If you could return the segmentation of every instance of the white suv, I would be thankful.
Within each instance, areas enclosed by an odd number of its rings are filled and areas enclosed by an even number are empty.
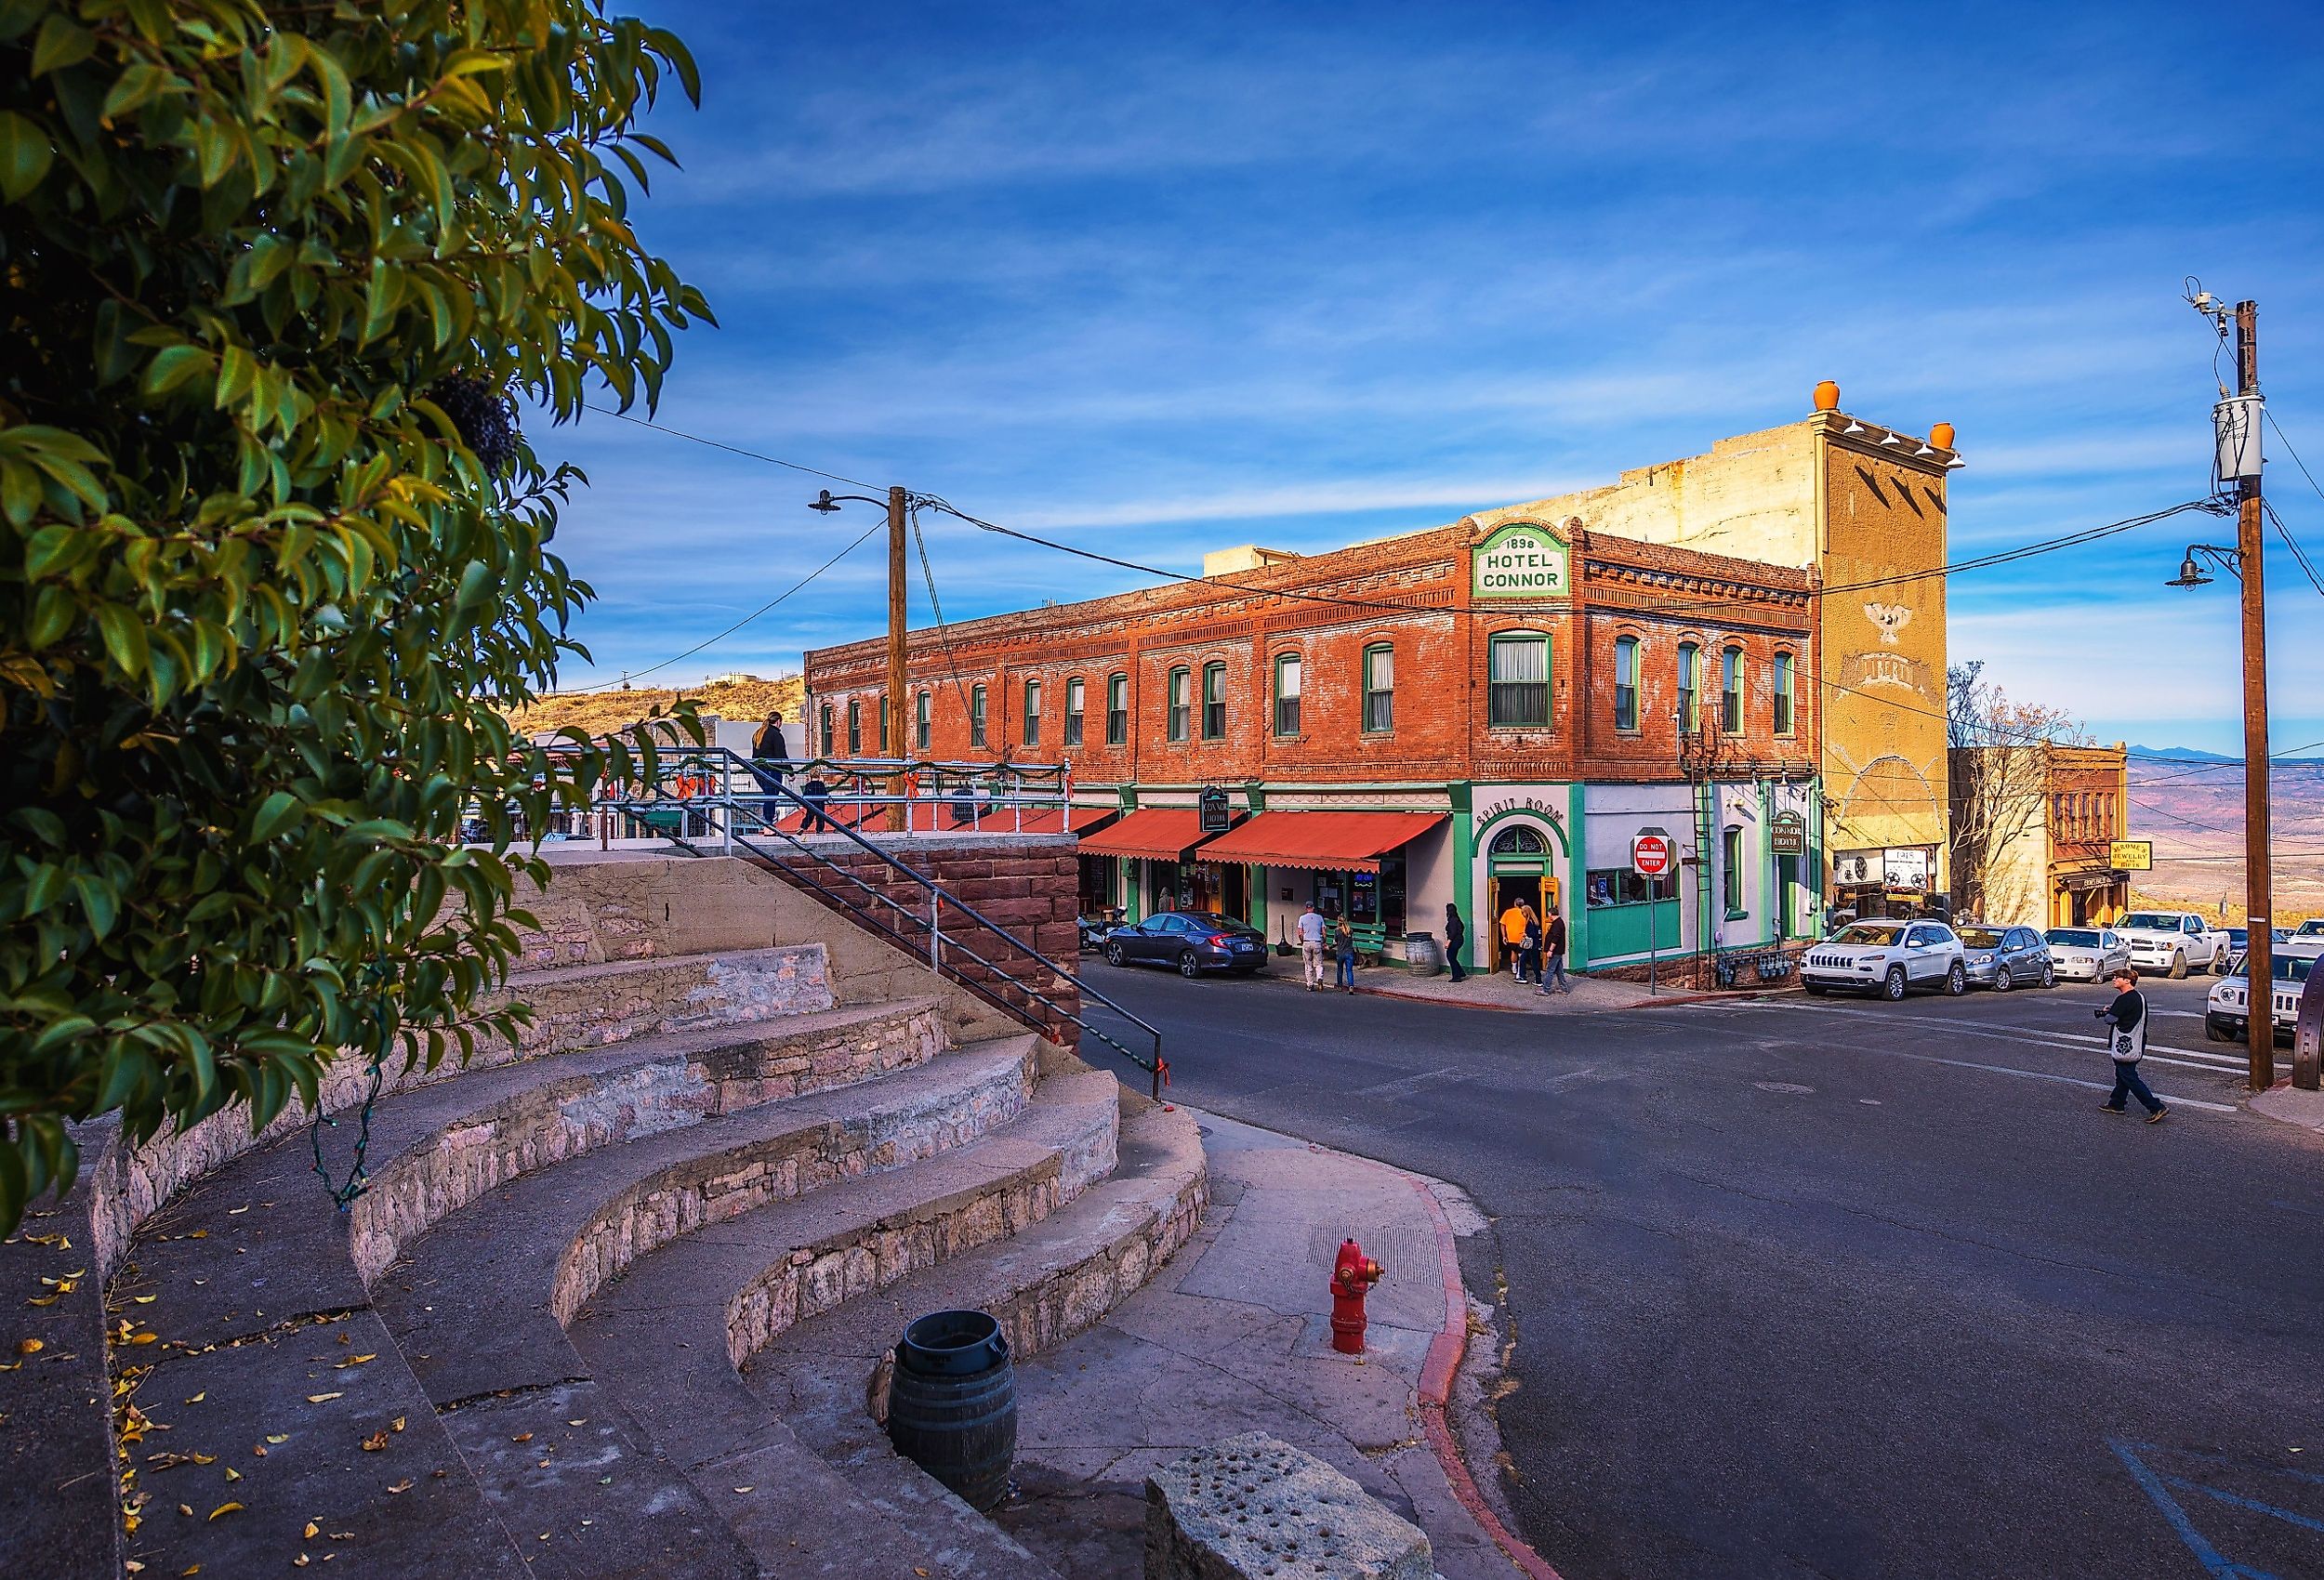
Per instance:
[[[2191,913],[2136,912],[2115,923],[2113,929],[2130,947],[2132,964],[2145,972],[2164,972],[2174,980],[2185,978],[2190,967],[2201,967],[2216,974],[2224,974],[2231,961],[2231,947],[2226,933]]]
[[[1882,919],[1854,922],[1804,954],[1800,977],[1808,994],[1819,996],[1836,987],[1875,993],[1890,1000],[1902,1000],[1914,986],[1938,988],[1955,996],[1967,991],[1963,945],[1948,926],[1936,921]]]

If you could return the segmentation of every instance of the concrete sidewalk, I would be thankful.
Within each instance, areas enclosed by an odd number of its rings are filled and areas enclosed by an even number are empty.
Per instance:
[[[1461,1285],[1454,1237],[1481,1231],[1486,1222],[1454,1187],[1224,1118],[1199,1115],[1211,1168],[1212,1205],[1205,1226],[1152,1283],[1101,1324],[1017,1370],[1020,1414],[1016,1493],[995,1516],[1006,1530],[1061,1573],[1083,1580],[1136,1580],[1141,1573],[1146,1473],[1188,1449],[1263,1429],[1327,1459],[1430,1535],[1444,1580],[1506,1580],[1516,1573],[1555,1579],[1549,1566],[1508,1534],[1489,1461],[1497,1447],[1479,1391],[1496,1358],[1487,1309],[1472,1304]],[[1328,1277],[1340,1239],[1353,1235],[1387,1271],[1369,1297],[1369,1353],[1358,1359],[1330,1350]],[[1490,1493],[1481,1493],[1455,1440],[1463,1437]]]
[[[1531,982],[1520,983],[1507,968],[1493,973],[1472,972],[1457,983],[1447,974],[1418,975],[1399,964],[1358,968],[1356,980],[1358,993],[1530,1013],[1581,1013],[1692,1002],[1712,997],[1750,996],[1754,990],[1708,994],[1666,983],[1651,994],[1644,982],[1568,974],[1572,993],[1545,997]],[[1298,958],[1279,959],[1266,977],[1295,990],[1304,990]],[[1327,991],[1343,991],[1330,985],[1333,977],[1327,974]]]
[[[2266,1091],[2250,1098],[2248,1106],[2254,1113],[2324,1135],[2324,1092],[2308,1092],[2291,1088],[2287,1078]]]

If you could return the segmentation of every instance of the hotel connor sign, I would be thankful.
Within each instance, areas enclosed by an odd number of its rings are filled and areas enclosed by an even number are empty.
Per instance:
[[[1498,527],[1472,549],[1472,596],[1483,599],[1565,598],[1570,596],[1570,552],[1567,541],[1548,526],[1520,522]]]

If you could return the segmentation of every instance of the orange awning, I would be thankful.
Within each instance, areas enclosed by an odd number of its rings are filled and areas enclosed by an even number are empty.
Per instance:
[[[1083,837],[1079,848],[1083,854],[1144,858],[1168,861],[1181,861],[1207,837],[1199,828],[1199,813],[1192,807],[1143,809],[1130,811],[1111,826]]]
[[[1214,839],[1202,851],[1203,860],[1340,871],[1377,872],[1380,857],[1446,821],[1447,813],[1426,812],[1267,811]]]

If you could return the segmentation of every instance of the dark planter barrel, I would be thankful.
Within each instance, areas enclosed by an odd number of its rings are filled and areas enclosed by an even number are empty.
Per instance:
[[[1004,1499],[1015,1446],[1017,1415],[1013,1374],[1006,1339],[994,1317],[982,1311],[946,1310],[926,1315],[910,1323],[897,1350],[890,1393],[888,1432],[896,1450],[979,1511],[988,1511]]]

